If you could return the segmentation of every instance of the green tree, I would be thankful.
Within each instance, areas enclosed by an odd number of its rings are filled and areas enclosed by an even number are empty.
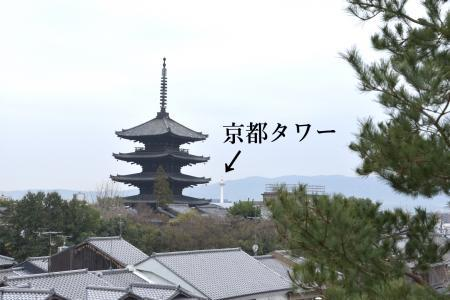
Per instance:
[[[167,174],[165,172],[163,167],[159,166],[156,172],[156,176],[154,184],[154,196],[156,200],[157,204],[157,206],[165,206],[170,203],[172,202],[172,191],[170,187]]]
[[[347,198],[340,195],[329,196],[307,195],[305,186],[300,186],[289,193],[285,187],[281,187],[276,198],[268,203],[281,236],[295,255],[306,258],[305,263],[295,266],[293,270],[294,283],[303,288],[316,290],[323,293],[331,299],[396,299],[394,295],[402,295],[400,299],[421,299],[418,295],[427,295],[426,299],[439,299],[438,295],[427,285],[424,275],[431,263],[442,261],[442,257],[450,248],[450,244],[437,245],[433,239],[433,232],[438,220],[436,216],[428,214],[423,209],[416,209],[416,213],[411,215],[399,209],[392,211],[380,211],[380,203],[374,203],[367,199]],[[410,290],[408,293],[402,294],[405,289]],[[407,284],[407,279],[412,282]]]
[[[63,200],[59,194],[38,192],[39,193],[29,193],[20,200],[12,203],[2,218],[4,225],[0,229],[0,235],[2,238],[4,252],[18,259],[22,259],[31,256],[49,255],[49,240],[48,236],[42,235],[41,232],[50,231],[61,232],[61,235],[71,236],[70,241],[73,243],[79,242],[96,231],[100,223],[100,217],[98,211],[84,201],[75,200],[67,201]],[[56,252],[56,247],[62,244],[62,237],[56,237],[57,244],[52,247],[52,253]]]
[[[409,194],[431,196],[441,192],[450,195],[450,53],[449,49],[450,31],[450,12],[445,0],[410,1],[406,0],[347,0],[349,13],[364,21],[379,18],[382,23],[380,32],[373,35],[371,39],[373,47],[384,54],[384,58],[372,63],[365,64],[355,48],[342,55],[351,64],[359,79],[359,89],[364,92],[376,92],[377,100],[387,111],[389,118],[385,121],[375,124],[370,118],[362,122],[356,141],[350,145],[350,149],[357,152],[362,160],[362,165],[356,170],[360,175],[377,174],[398,191]],[[412,5],[420,6],[415,11],[422,11],[422,16],[416,17],[406,8]]]
[[[228,210],[228,212],[232,215],[237,216],[241,216],[246,218],[253,217],[261,217],[261,208],[255,205],[253,199],[252,201],[246,200],[248,201],[243,201],[239,200],[238,202],[234,202],[233,206],[231,206]]]

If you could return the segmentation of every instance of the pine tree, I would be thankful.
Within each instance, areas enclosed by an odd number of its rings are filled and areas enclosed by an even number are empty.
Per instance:
[[[163,167],[159,166],[157,170],[156,175],[154,186],[154,195],[157,203],[155,204],[158,206],[162,206],[162,207],[166,206],[170,203],[172,202],[172,191],[170,187],[170,183],[169,183],[167,174],[165,172]]]
[[[399,209],[392,211],[380,211],[380,203],[374,203],[367,199],[347,198],[340,195],[329,196],[325,195],[307,195],[305,186],[300,186],[292,191],[288,191],[285,187],[281,187],[276,198],[268,203],[279,232],[294,256],[305,257],[305,262],[294,267],[292,278],[297,287],[323,293],[329,299],[440,299],[438,295],[427,284],[425,275],[431,263],[442,261],[442,257],[450,248],[450,244],[437,245],[433,238],[433,232],[438,220],[436,216],[428,214],[423,209],[416,209],[416,213],[411,215]],[[398,298],[394,295],[402,295]]]
[[[353,49],[343,55],[357,73],[360,91],[375,92],[379,103],[383,106],[389,117],[386,121],[375,124],[370,118],[362,122],[356,141],[350,145],[350,149],[357,152],[362,160],[362,164],[356,171],[361,175],[376,174],[387,181],[395,190],[409,194],[431,196],[442,192],[450,196],[450,49],[449,45],[450,33],[450,12],[445,5],[447,0],[428,0],[420,1],[396,0],[347,0],[349,12],[365,22],[374,19],[382,19],[381,31],[372,36],[371,40],[374,48],[384,54],[384,58],[372,63],[364,63],[357,50]],[[410,4],[420,6],[423,10],[424,17],[414,17],[406,9]]]

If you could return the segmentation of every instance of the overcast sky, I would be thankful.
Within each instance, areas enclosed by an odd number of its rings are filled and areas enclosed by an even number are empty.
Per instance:
[[[195,130],[210,134],[206,141],[187,146],[193,154],[212,156],[207,164],[183,168],[184,173],[212,178],[212,182],[254,176],[274,177],[284,175],[326,175],[337,174],[353,176],[360,159],[347,148],[358,128],[358,120],[371,116],[381,120],[383,113],[373,94],[361,94],[357,89],[357,81],[351,67],[339,57],[339,53],[356,45],[367,59],[373,56],[369,40],[377,24],[363,24],[345,12],[345,0],[309,1],[92,1],[0,1],[0,190],[39,188],[63,188],[92,191],[112,174],[125,174],[139,171],[136,167],[113,159],[112,152],[126,152],[135,149],[133,142],[116,138],[115,131],[137,125],[155,117],[159,107],[159,86],[162,58],[167,57],[168,79],[168,111],[173,119]],[[267,122],[269,137],[278,122],[288,126],[286,138],[257,145],[222,143],[226,139],[224,126],[232,122],[247,124],[251,122]],[[312,124],[310,133],[301,143],[294,124]],[[243,150],[231,173],[224,174],[224,163],[232,159],[237,150]],[[337,133],[318,135],[315,130],[335,129]]]

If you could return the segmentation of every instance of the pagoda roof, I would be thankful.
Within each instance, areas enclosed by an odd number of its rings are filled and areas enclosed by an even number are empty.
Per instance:
[[[206,139],[208,135],[192,130],[177,122],[172,119],[166,114],[158,114],[157,117],[149,121],[129,129],[115,132],[120,137],[135,140],[139,140],[148,137],[160,136],[170,134],[182,138],[190,140],[202,140]]]
[[[190,161],[195,162],[205,162],[209,160],[209,157],[191,155],[187,151],[171,150],[168,149],[163,151],[139,151],[128,153],[124,153],[112,154],[117,159],[134,161],[132,160],[154,159],[166,157],[170,157],[178,159]]]
[[[123,175],[111,176],[111,178],[115,181],[127,183],[150,182],[155,180],[157,176],[155,172],[143,172],[139,173],[131,174],[127,175]],[[209,178],[201,177],[196,177],[180,173],[166,173],[168,179],[177,182],[184,182],[188,184],[202,184],[207,183],[211,180]]]
[[[212,201],[208,199],[203,199],[182,195],[172,195],[171,203],[175,204],[179,204],[200,205],[204,205],[208,204]],[[154,195],[148,194],[139,194],[137,195],[129,196],[123,198],[125,203],[131,204],[136,203],[154,203],[158,202]]]

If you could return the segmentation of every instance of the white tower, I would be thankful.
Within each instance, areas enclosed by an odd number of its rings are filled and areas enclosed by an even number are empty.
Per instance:
[[[220,184],[220,203],[223,204],[224,202],[224,186],[225,184],[223,179],[222,178],[219,184]]]

